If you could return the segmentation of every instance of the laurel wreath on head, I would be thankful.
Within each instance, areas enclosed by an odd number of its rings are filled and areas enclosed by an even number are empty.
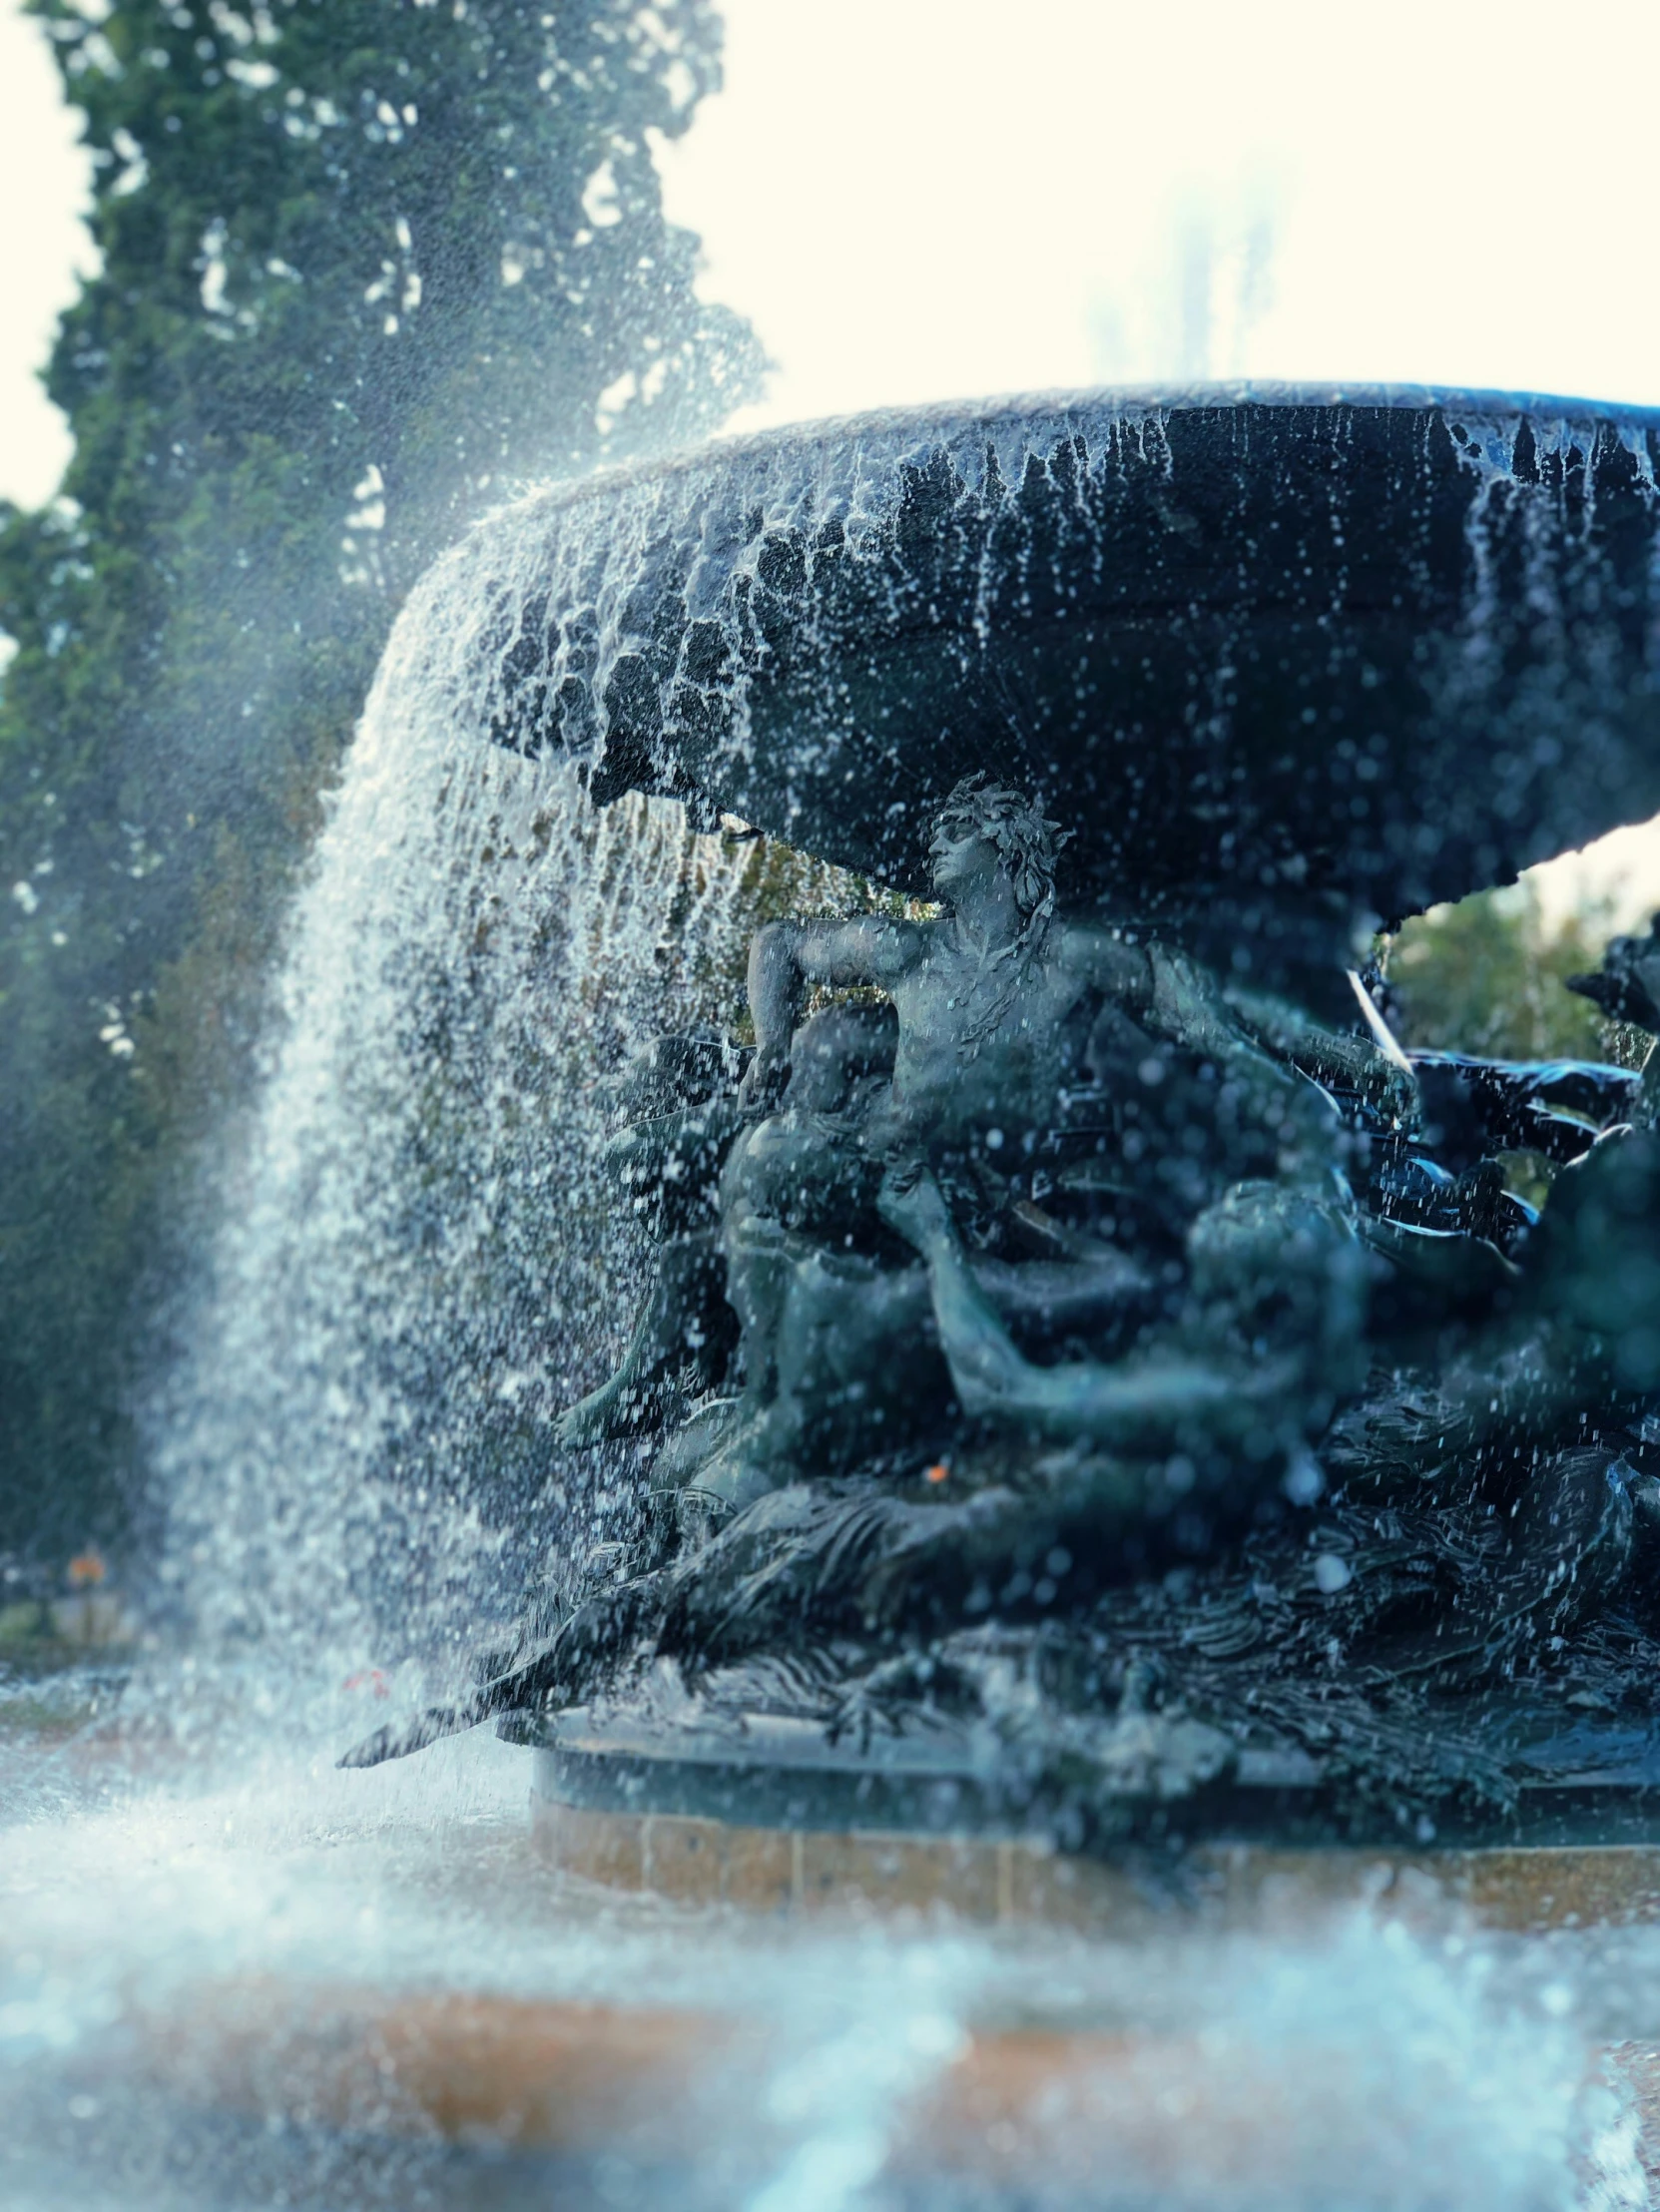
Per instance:
[[[961,1046],[971,1052],[998,1027],[1020,989],[1032,961],[1045,938],[1056,904],[1055,867],[1059,851],[1074,833],[1045,819],[1035,803],[1009,788],[988,784],[982,771],[958,782],[932,818],[928,830],[929,841],[942,830],[955,841],[976,836],[992,844],[1009,876],[1022,922],[1016,937],[989,957],[987,968],[1005,967],[1007,974],[987,1007],[962,1031]]]

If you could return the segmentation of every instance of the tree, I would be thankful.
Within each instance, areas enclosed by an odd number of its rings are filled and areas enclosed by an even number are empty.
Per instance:
[[[141,1301],[164,1283],[176,1248],[166,1229],[192,1148],[249,1078],[281,904],[402,595],[438,546],[521,483],[700,433],[749,391],[759,356],[744,324],[695,297],[695,240],[663,220],[651,137],[680,133],[718,77],[719,23],[705,0],[27,0],[53,40],[98,170],[92,224],[104,265],[63,323],[47,381],[75,431],[75,455],[58,501],[0,524],[0,628],[14,641],[0,717],[0,1549],[121,1535]]]
[[[1607,1023],[1591,1002],[1567,990],[1566,977],[1596,969],[1612,925],[1612,913],[1575,910],[1547,916],[1535,885],[1526,877],[1512,885],[1476,894],[1411,919],[1389,947],[1387,970],[1391,1015],[1404,1041],[1421,1048],[1452,1049],[1491,1057],[1521,1059],[1571,1058],[1629,1061],[1645,1048],[1622,1025]]]

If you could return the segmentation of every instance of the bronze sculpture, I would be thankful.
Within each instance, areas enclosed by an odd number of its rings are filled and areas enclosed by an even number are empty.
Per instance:
[[[1649,1070],[1511,1066],[1401,1052],[1353,966],[1357,921],[1495,874],[1579,825],[1590,794],[1553,773],[1565,744],[1602,763],[1596,804],[1627,816],[1660,796],[1638,553],[1655,535],[1636,432],[1561,434],[1553,479],[1537,427],[1510,437],[1515,501],[1567,517],[1551,588],[1572,615],[1551,643],[1467,563],[1471,517],[1505,535],[1457,410],[1433,401],[1332,404],[1366,463],[1335,474],[1294,401],[1199,401],[1133,445],[1115,414],[1098,442],[1068,414],[1017,482],[990,432],[978,478],[943,433],[933,459],[902,460],[891,519],[861,548],[837,522],[744,510],[757,555],[727,562],[728,629],[669,532],[650,576],[668,642],[654,693],[644,650],[580,681],[611,721],[589,788],[670,790],[741,811],[937,899],[935,915],[772,924],[751,949],[752,1056],[696,1041],[662,1047],[611,1150],[614,1168],[662,1214],[652,1288],[622,1368],[563,1419],[566,1446],[643,1438],[654,1505],[609,1580],[465,1705],[360,1748],[372,1760],[493,1712],[559,1748],[563,1712],[629,1714],[695,1764],[760,1714],[810,1725],[856,1785],[943,1741],[994,1817],[1081,1821],[1091,1834],[1262,1776],[1293,1777],[1341,1823],[1505,1806],[1538,1770],[1552,1699],[1631,1700],[1652,1654],[1646,1560],[1660,1496],[1660,1197]],[[1246,421],[1263,448],[1317,460],[1291,598],[1210,621],[1249,570],[1223,556],[1267,529]],[[1102,707],[1202,679],[1234,687],[1160,767],[1101,728]],[[554,646],[522,644],[497,735],[577,727]],[[1653,952],[1624,944],[1586,989],[1623,1018],[1660,1027]],[[1341,551],[1361,509],[1412,555],[1358,576]],[[1549,1160],[1557,1180],[1541,1220],[1508,1185],[1516,1150]],[[1486,718],[1490,807],[1471,792],[1470,716]],[[1574,456],[1600,488],[1594,528],[1565,504]],[[982,764],[941,779],[980,728]],[[1182,610],[1148,615],[1164,575]],[[881,806],[880,756],[902,796]],[[883,667],[915,685],[872,693]]]

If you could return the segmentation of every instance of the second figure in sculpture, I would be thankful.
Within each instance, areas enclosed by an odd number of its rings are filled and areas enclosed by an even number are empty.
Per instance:
[[[1056,910],[1054,829],[1027,800],[976,780],[956,788],[933,820],[930,847],[939,916],[773,923],[754,939],[749,983],[758,1046],[738,1098],[745,1118],[722,1175],[718,1239],[742,1336],[743,1391],[709,1400],[660,1455],[655,1479],[736,1506],[782,1482],[936,1448],[948,1415],[982,1430],[1176,1462],[1178,1488],[1241,1492],[1241,1463],[1272,1481],[1358,1380],[1366,1265],[1343,1172],[1348,1136],[1330,1100],[1253,1036],[1200,965],[1141,931]],[[856,1005],[798,1024],[808,986],[881,992],[889,1009]],[[1119,1485],[1132,1515],[1146,1504],[1148,1470],[1136,1468]],[[574,1441],[592,1414],[579,1407],[567,1429]]]

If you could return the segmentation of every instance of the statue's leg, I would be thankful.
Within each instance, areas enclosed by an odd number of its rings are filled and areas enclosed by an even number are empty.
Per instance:
[[[561,1415],[554,1432],[561,1447],[570,1448],[636,1432],[655,1423],[677,1375],[690,1366],[707,1382],[723,1365],[736,1327],[725,1299],[725,1265],[716,1231],[709,1231],[669,1241],[662,1249],[652,1284],[623,1361],[610,1379]]]
[[[1278,1409],[1301,1377],[1302,1362],[1294,1356],[1249,1363],[1168,1352],[1106,1365],[1078,1361],[1040,1367],[1023,1359],[976,1281],[937,1185],[926,1171],[914,1179],[895,1173],[884,1184],[878,1204],[883,1219],[915,1248],[927,1267],[936,1325],[957,1394],[965,1412],[1063,1441],[1084,1437],[1114,1448],[1160,1450],[1200,1435],[1215,1441],[1261,1435],[1265,1409]]]
[[[992,1305],[974,1278],[943,1197],[932,1174],[925,1170],[913,1177],[903,1170],[888,1173],[876,1201],[882,1220],[909,1243],[926,1265],[933,1312],[954,1387],[965,1411],[976,1417],[1011,1411],[1026,1401],[1029,1379],[1033,1372],[1018,1352]]]
[[[735,1508],[801,1477],[851,1473],[870,1460],[935,1437],[949,1407],[950,1378],[928,1340],[929,1290],[921,1267],[888,1268],[861,1256],[837,1254],[793,1239],[790,1273],[777,1312],[771,1358],[750,1400],[757,1409],[688,1480]]]
[[[974,1279],[997,1315],[1009,1326],[1052,1333],[1109,1328],[1125,1322],[1146,1319],[1154,1312],[1161,1287],[1151,1273],[1121,1253],[1104,1249],[1086,1258],[1012,1262],[977,1257],[969,1262]]]
[[[1187,1250],[1193,1298],[1198,1311],[1193,1342],[1215,1347],[1224,1359],[1239,1342],[1263,1344],[1303,1363],[1313,1384],[1335,1402],[1362,1388],[1366,1376],[1365,1349],[1369,1261],[1351,1215],[1325,1193],[1287,1182],[1252,1180],[1236,1184],[1195,1219],[1187,1235]]]

